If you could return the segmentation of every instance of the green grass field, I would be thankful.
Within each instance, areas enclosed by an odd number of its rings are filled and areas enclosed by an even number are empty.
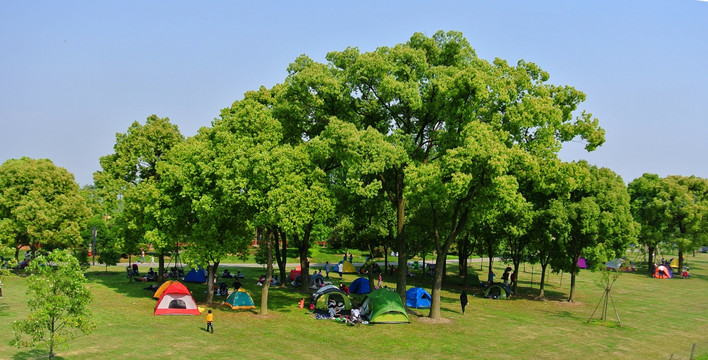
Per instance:
[[[592,282],[598,275],[585,270],[578,278],[577,304],[562,301],[567,294],[570,281],[568,274],[562,276],[552,273],[547,284],[547,301],[535,300],[538,289],[538,265],[534,269],[534,283],[531,285],[532,267],[527,265],[521,269],[519,294],[510,300],[492,300],[480,298],[478,289],[473,289],[465,316],[461,314],[458,299],[461,288],[455,265],[450,267],[442,300],[444,323],[430,323],[425,317],[427,310],[411,315],[412,323],[401,325],[364,325],[353,327],[329,320],[313,320],[308,312],[297,307],[298,299],[309,296],[289,287],[271,289],[268,316],[260,316],[257,312],[235,311],[215,304],[215,334],[205,332],[205,316],[152,316],[155,303],[151,291],[142,289],[149,283],[127,282],[123,266],[110,267],[107,274],[102,266],[91,267],[87,272],[88,286],[95,297],[91,307],[97,328],[89,335],[76,338],[56,351],[59,359],[102,359],[119,358],[180,359],[318,359],[336,357],[351,359],[385,358],[392,359],[567,359],[582,358],[629,359],[689,359],[692,346],[696,342],[695,358],[708,359],[708,253],[686,258],[692,269],[692,279],[651,279],[642,273],[626,273],[619,278],[612,293],[622,324],[620,328],[615,322],[586,322],[604,292]],[[8,344],[12,337],[11,323],[27,316],[24,276],[3,278],[3,296],[0,300],[0,359],[47,358],[45,349],[14,348]],[[255,279],[262,273],[261,268],[231,268],[247,275],[244,284],[258,307],[261,295]],[[205,285],[187,284],[200,305],[205,301]],[[430,288],[431,280],[419,276],[411,279],[409,285]],[[500,275],[505,264],[497,262],[495,268]],[[384,278],[389,287],[395,286],[393,277]],[[356,276],[346,274],[343,279],[349,284]],[[473,264],[472,271],[480,274],[480,264]]]

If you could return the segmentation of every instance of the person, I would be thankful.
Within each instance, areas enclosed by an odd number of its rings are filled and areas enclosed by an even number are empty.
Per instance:
[[[352,324],[356,324],[360,322],[361,320],[360,310],[359,307],[356,307],[351,310],[351,317],[350,319]]]
[[[145,252],[141,247],[141,261],[139,262],[144,263],[145,263]]]
[[[347,294],[348,296],[350,293],[349,288],[345,285],[344,284],[340,284],[340,290]]]
[[[335,300],[332,298],[331,297],[328,301],[328,311],[331,318],[333,318],[337,315],[336,310],[337,305]]]
[[[261,286],[264,285],[265,281],[265,275],[262,275],[259,279],[257,283],[257,285]]]
[[[139,271],[137,263],[133,263],[132,265],[132,269],[135,276],[139,276]]]
[[[298,303],[298,308],[300,309],[304,309],[305,298],[301,298]]]
[[[237,278],[242,279],[244,278],[244,276],[239,270],[237,273]]]
[[[688,268],[686,267],[683,268],[682,277],[685,279],[687,279],[690,275],[688,271]]]
[[[242,287],[242,285],[237,277],[234,281],[233,285],[234,291],[238,291],[238,289]]]
[[[513,284],[517,281],[517,272],[515,271],[511,273],[510,278],[510,283]]]
[[[170,272],[170,277],[175,278],[179,277],[178,276],[177,268],[175,267],[173,267]]]
[[[147,280],[150,281],[155,281],[156,279],[155,273],[152,267],[151,267],[148,272],[147,275]]]
[[[511,267],[507,267],[504,272],[502,276],[502,278],[504,285],[508,286],[510,277]]]
[[[347,261],[347,255],[346,252],[343,256],[343,261]]]
[[[494,282],[494,277],[495,275],[493,271],[491,270],[490,269],[488,276],[488,281],[489,285],[492,285]]]
[[[224,269],[224,270],[221,277],[224,278],[233,278],[233,276],[229,271],[228,269]]]
[[[329,279],[330,265],[328,261],[326,261],[325,266],[325,268],[326,278]]]
[[[463,316],[465,312],[465,307],[467,306],[468,302],[468,298],[466,292],[463,290],[461,293],[460,297],[460,301],[462,312]]]
[[[339,276],[340,276],[340,279],[342,279],[343,269],[343,263],[339,263],[337,268]]]
[[[213,335],[213,315],[212,310],[208,310],[208,313],[206,317],[206,321],[207,325],[206,326],[206,330],[207,332],[211,332]]]
[[[382,281],[382,276],[380,272],[379,271],[378,278],[378,282],[376,287],[377,289],[381,287]]]
[[[351,252],[349,255],[349,262],[352,263],[353,263],[353,255]]]

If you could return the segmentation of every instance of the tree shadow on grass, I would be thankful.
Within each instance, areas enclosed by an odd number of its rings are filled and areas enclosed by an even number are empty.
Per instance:
[[[151,297],[155,290],[150,291],[143,289],[153,284],[157,284],[159,286],[160,283],[153,282],[129,281],[125,274],[113,271],[106,273],[103,271],[89,271],[85,273],[86,278],[89,283],[95,283],[103,285],[111,289],[115,292],[130,297],[142,298]]]
[[[49,354],[47,350],[33,349],[16,353],[12,357],[13,360],[41,359],[46,359]],[[54,359],[58,360],[62,360],[66,358],[64,358],[55,354]]]

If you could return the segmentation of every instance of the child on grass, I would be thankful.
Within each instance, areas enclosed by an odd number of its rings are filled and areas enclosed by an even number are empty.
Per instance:
[[[212,310],[208,310],[208,313],[206,319],[207,324],[206,326],[206,330],[207,332],[211,332],[213,335],[213,315]]]

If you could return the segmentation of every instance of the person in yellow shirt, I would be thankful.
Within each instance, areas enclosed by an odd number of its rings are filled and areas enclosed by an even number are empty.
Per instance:
[[[208,313],[206,317],[206,323],[207,321],[206,330],[207,332],[211,332],[213,335],[213,315],[212,310],[208,310]]]

